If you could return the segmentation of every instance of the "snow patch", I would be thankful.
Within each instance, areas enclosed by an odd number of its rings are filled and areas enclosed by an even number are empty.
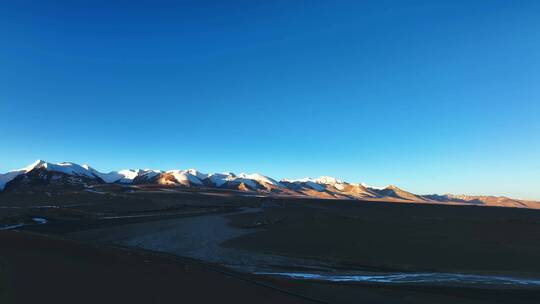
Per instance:
[[[172,175],[178,183],[188,186],[193,184],[197,185],[201,185],[203,184],[201,180],[195,175],[191,174],[188,170],[184,171],[185,170],[173,170],[165,172]]]
[[[378,190],[383,190],[389,187],[387,186],[385,187],[371,186],[364,183],[361,183],[362,186],[366,188]]]
[[[314,180],[313,181],[320,184],[333,185],[339,184],[343,184],[343,181],[337,179],[333,177],[327,176],[322,176]]]
[[[224,184],[230,179],[235,177],[236,176],[232,173],[228,172],[226,173],[217,173],[211,174],[207,177],[210,182],[214,185],[218,187],[220,187]]]
[[[46,219],[37,217],[35,217],[31,219],[38,224],[46,224],[48,221]]]
[[[324,186],[316,182],[317,181],[311,178],[307,177],[305,178],[293,180],[283,179],[282,181],[295,184],[303,187],[307,187],[317,191],[321,192],[325,190]]]
[[[257,181],[258,182],[269,184],[276,186],[277,186],[281,185],[276,181],[273,179],[263,175],[257,173],[249,174],[244,173],[240,173],[239,176],[240,178]]]

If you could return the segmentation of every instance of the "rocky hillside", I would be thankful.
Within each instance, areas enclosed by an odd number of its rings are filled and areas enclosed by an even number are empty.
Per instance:
[[[461,204],[489,206],[540,208],[540,202],[527,201],[503,197],[483,196],[449,195],[417,195],[399,188],[393,185],[381,188],[368,186],[362,183],[350,183],[327,176],[294,180],[285,179],[278,181],[258,173],[250,174],[243,173],[235,174],[230,172],[206,174],[193,169],[167,171],[147,169],[129,169],[104,173],[98,171],[87,165],[80,165],[68,162],[54,163],[39,160],[22,169],[0,174],[0,190],[10,192],[48,191],[55,189],[60,191],[66,189],[80,189],[91,188],[96,185],[105,184],[132,185],[160,185],[166,187],[182,187],[200,189],[224,189],[270,195],[301,196],[334,199],[353,199],[421,203]]]

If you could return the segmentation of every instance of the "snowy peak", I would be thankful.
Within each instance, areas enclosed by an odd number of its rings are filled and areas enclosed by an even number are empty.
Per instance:
[[[92,169],[87,165],[84,167],[74,163],[68,162],[63,162],[54,164],[41,160],[39,160],[28,166],[24,169],[28,172],[37,169],[44,169],[48,171],[54,172],[58,172],[70,175],[75,175],[84,176],[92,178],[96,177],[92,173]]]
[[[19,171],[24,170],[22,171],[28,172],[36,168],[38,168],[42,166],[47,164],[48,163],[42,160],[36,160],[35,162],[31,164],[20,170],[17,171]]]
[[[372,187],[372,190],[382,196],[391,197],[408,201],[424,202],[427,201],[424,197],[405,191],[393,185],[390,185],[382,189],[373,189]]]
[[[206,179],[211,186],[221,187],[223,185],[230,179],[235,177],[235,175],[229,172],[230,173],[214,173],[209,175]]]
[[[184,171],[196,177],[201,181],[205,179],[210,175],[203,173],[202,173],[195,169],[188,169]]]
[[[319,192],[323,192],[326,188],[324,186],[318,183],[313,179],[308,177],[305,178],[293,180],[285,179],[281,180],[281,183],[286,185],[293,189],[294,190],[314,190]]]
[[[141,170],[128,170],[114,171],[107,173],[103,173],[98,171],[87,164],[79,165],[75,163],[69,162],[52,163],[42,160],[38,160],[27,166],[21,169],[9,172],[4,174],[0,174],[0,190],[4,189],[5,185],[20,175],[27,174],[36,170],[43,170],[47,172],[64,174],[65,175],[76,177],[81,177],[95,180],[98,182],[102,181],[106,183],[122,183],[127,184],[132,183],[137,178],[144,180],[148,180],[160,174],[162,171],[149,169]]]
[[[0,190],[3,190],[7,184],[19,176],[23,175],[38,169],[42,169],[51,172],[58,172],[69,175],[79,176],[83,176],[89,178],[95,178],[96,176],[89,169],[79,165],[72,163],[66,162],[54,164],[41,160],[37,160],[29,165],[21,169],[8,172],[4,174],[0,174]]]
[[[54,164],[46,165],[48,164],[43,165],[49,170],[52,171],[61,172],[70,175],[77,175],[86,176],[92,178],[96,177],[92,173],[92,172],[77,164],[71,163],[57,163],[59,164]]]
[[[166,172],[165,174],[167,174],[171,175],[174,179],[173,183],[175,182],[178,184],[186,186],[195,185],[199,185],[197,186],[203,185],[203,183],[199,178],[197,175],[198,171],[191,169],[187,170],[171,170]]]
[[[141,170],[136,170],[128,169],[117,171],[112,171],[108,173],[102,173],[94,169],[90,168],[93,174],[101,178],[104,182],[109,183],[120,183],[124,184],[131,183],[138,175],[142,173]]]
[[[231,172],[206,174],[195,169],[175,170],[164,171],[151,169],[128,169],[103,173],[86,164],[80,165],[70,162],[51,163],[43,160],[38,160],[23,168],[0,174],[0,191],[44,191],[70,189],[78,191],[92,185],[108,184],[143,185],[148,184],[178,187],[211,188],[253,192],[265,194],[291,195],[324,198],[351,199],[365,199],[382,201],[426,203],[463,204],[520,207],[540,206],[540,202],[532,202],[502,197],[484,196],[448,195],[417,195],[401,189],[394,185],[389,185],[385,187],[376,187],[361,183],[349,183],[330,176],[321,176],[317,178],[305,178],[293,180],[283,179],[279,181],[259,173],[241,173],[237,175]]]
[[[269,185],[279,186],[279,183],[273,179],[269,177],[262,175],[258,173],[249,174],[243,173],[241,173],[237,176],[244,179],[254,180],[260,183],[271,184]]]
[[[327,176],[322,176],[318,178],[313,180],[315,182],[321,184],[330,185],[343,184],[344,182],[333,177]]]
[[[321,192],[331,189],[344,190],[350,184],[330,176],[320,176],[319,178],[315,178],[306,177],[301,179],[291,180],[285,179],[281,181],[284,183],[291,184],[296,188],[303,188],[301,187],[307,188]]]
[[[248,178],[231,174],[226,177],[224,186],[225,185],[226,186],[234,189],[239,187],[242,188],[256,189],[257,188],[257,184],[255,180]]]
[[[264,189],[269,190],[282,187],[280,183],[273,179],[269,177],[257,173],[249,174],[245,173],[241,173],[237,175],[230,172],[220,173],[207,174],[205,179],[203,179],[203,183],[207,185],[222,188],[228,188],[237,190],[240,188],[247,188],[251,190]]]
[[[388,186],[385,187],[371,186],[364,183],[361,183],[360,185],[366,188],[376,190],[382,190],[388,187]]]

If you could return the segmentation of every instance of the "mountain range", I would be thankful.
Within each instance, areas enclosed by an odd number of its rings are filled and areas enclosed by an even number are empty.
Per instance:
[[[224,189],[263,195],[286,196],[297,196],[336,199],[351,199],[398,202],[456,204],[534,208],[540,208],[540,202],[521,200],[504,197],[455,195],[450,194],[440,195],[435,194],[427,195],[420,195],[409,192],[392,185],[384,187],[372,187],[362,183],[349,183],[332,177],[324,176],[317,178],[308,178],[293,180],[284,179],[279,181],[258,173],[250,174],[243,173],[235,174],[230,172],[205,174],[194,169],[166,171],[147,169],[113,171],[108,173],[103,173],[87,165],[79,165],[71,162],[51,163],[39,160],[24,168],[0,174],[0,192],[13,192],[44,191],[51,188],[62,189],[89,189],[98,185],[113,184],[130,186],[145,185],[159,185],[165,187],[178,187],[208,189]]]

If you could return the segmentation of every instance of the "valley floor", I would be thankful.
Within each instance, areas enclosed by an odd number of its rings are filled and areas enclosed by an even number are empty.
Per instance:
[[[2,209],[12,223],[25,222],[17,231],[0,231],[0,303],[33,303],[40,301],[63,303],[164,303],[181,301],[191,303],[490,303],[540,303],[540,297],[540,261],[540,211],[525,209],[359,202],[351,201],[204,195],[167,192],[159,193],[102,195],[88,194],[49,198],[0,197],[0,205],[5,207],[19,201],[18,209]],[[334,282],[254,274],[261,272],[312,273],[334,274],[361,273],[373,274],[435,272],[521,278],[532,284],[510,284],[500,281],[478,284],[467,282],[408,282],[391,284],[373,281],[355,282]],[[27,219],[46,218],[46,224]]]
[[[0,253],[0,302],[5,303],[188,303],[467,303],[538,303],[540,296],[537,290],[487,289],[440,287],[337,284],[304,281],[289,281],[257,277],[186,259],[150,252],[105,246],[99,246],[25,233],[0,231],[0,242],[5,246]]]
[[[195,303],[311,303],[301,298],[245,280],[233,277],[219,271],[210,269],[192,261],[175,259],[145,252],[84,244],[76,242],[24,233],[2,231],[0,235],[0,242],[2,246],[0,253],[0,303],[7,303]]]

